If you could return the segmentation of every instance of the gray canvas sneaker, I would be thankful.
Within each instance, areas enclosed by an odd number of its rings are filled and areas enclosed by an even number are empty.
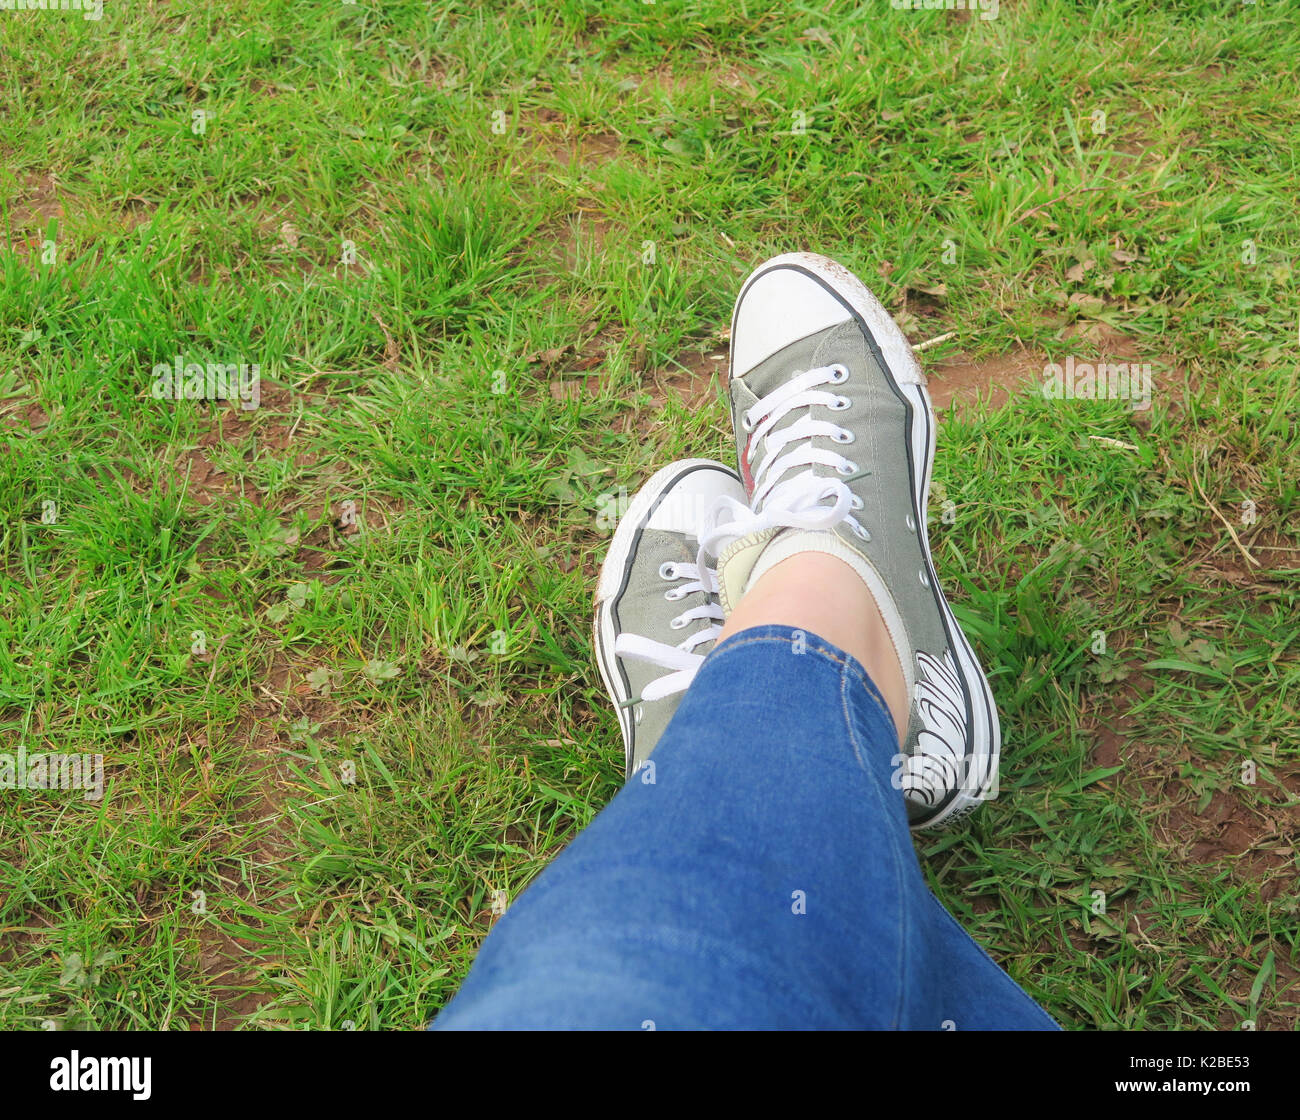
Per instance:
[[[738,299],[732,324],[730,393],[740,466],[753,511],[726,524],[702,526],[705,547],[719,558],[720,598],[726,614],[753,579],[784,557],[810,548],[840,556],[861,575],[872,591],[899,656],[912,704],[902,754],[895,757],[895,785],[903,788],[913,829],[951,824],[996,793],[1000,731],[990,687],[942,592],[932,560],[926,532],[927,497],[937,430],[922,371],[899,327],[860,281],[836,262],[814,254],[796,253],[773,258],[750,275]]]
[[[626,774],[630,778],[650,756],[706,654],[715,644],[724,618],[717,597],[716,573],[699,551],[698,529],[722,498],[724,506],[747,508],[744,487],[734,471],[717,462],[694,459],[678,461],[660,470],[638,491],[617,527],[599,577],[594,624],[594,648],[603,681],[617,709],[624,742]]]

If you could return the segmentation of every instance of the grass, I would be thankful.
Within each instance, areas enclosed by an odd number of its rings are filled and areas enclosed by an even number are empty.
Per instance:
[[[924,868],[940,898],[1047,1010],[1071,1028],[1296,1029],[1300,1021],[1300,724],[1298,331],[1296,26],[1283,2],[1004,0],[996,21],[872,4],[791,5],[755,0],[525,4],[114,5],[96,23],[67,12],[4,12],[0,189],[0,751],[102,753],[106,793],[0,792],[0,1028],[418,1028],[457,988],[494,916],[615,793],[622,773],[616,728],[590,654],[588,603],[619,495],[675,456],[728,454],[727,410],[708,389],[739,280],[765,255],[808,247],[842,259],[875,289],[916,341],[957,333],[923,354],[933,372],[1020,353],[1041,365],[1120,346],[1155,369],[1153,404],[1049,400],[1019,385],[1002,405],[966,394],[945,414],[930,509],[937,565],[991,672],[1006,736],[1001,795],[958,832],[917,838]],[[260,408],[152,398],[152,369],[182,360],[259,364]]]

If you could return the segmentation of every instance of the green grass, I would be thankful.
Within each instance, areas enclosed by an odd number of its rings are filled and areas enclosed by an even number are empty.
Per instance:
[[[106,793],[0,791],[0,1028],[419,1027],[454,992],[491,924],[495,891],[512,899],[615,793],[622,773],[617,731],[590,654],[588,610],[612,496],[675,456],[728,454],[726,407],[695,407],[658,383],[721,349],[738,281],[767,254],[812,247],[859,271],[918,341],[955,331],[924,363],[1027,351],[1041,362],[1096,352],[1080,328],[1124,339],[1156,370],[1152,410],[1018,393],[1001,408],[966,401],[944,419],[931,504],[936,564],[990,668],[1006,737],[1001,794],[960,831],[917,839],[937,894],[1046,1009],[1069,1027],[1296,1029],[1300,1019],[1300,733],[1300,534],[1295,64],[1300,32],[1285,2],[1004,0],[996,21],[872,4],[793,5],[751,0],[608,3],[117,5],[96,23],[67,12],[1,13],[0,216],[0,751],[103,753]],[[259,410],[152,399],[152,366],[175,358],[260,365]]]

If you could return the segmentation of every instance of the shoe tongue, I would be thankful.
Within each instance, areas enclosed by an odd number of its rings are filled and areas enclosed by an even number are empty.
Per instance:
[[[735,609],[747,586],[752,571],[767,543],[781,530],[778,526],[758,530],[734,541],[724,549],[717,563],[719,586],[719,597],[724,613],[728,615]]]
[[[792,373],[805,371],[820,365],[819,354],[828,337],[842,327],[832,327],[793,343],[769,357],[738,380],[758,399],[771,394],[788,381]]]
[[[847,349],[851,354],[855,343],[861,346],[862,332],[854,322],[850,320],[802,338],[762,361],[742,377],[736,379],[758,398],[774,392],[790,380],[790,374],[823,365],[828,365],[844,356]]]

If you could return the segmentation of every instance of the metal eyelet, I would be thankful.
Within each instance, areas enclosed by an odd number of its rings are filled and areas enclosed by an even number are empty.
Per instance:
[[[846,366],[836,363],[830,367],[832,372],[831,384],[843,384],[848,378],[850,372]]]
[[[859,511],[863,510],[865,504],[862,498],[852,494],[850,502],[850,510]]]
[[[643,721],[643,705],[640,704],[634,707],[634,723],[639,724]]]
[[[855,474],[858,470],[857,464],[849,460],[845,460],[835,468],[838,473],[845,477]]]
[[[670,621],[669,625],[671,629],[676,630],[682,629],[687,625],[689,621],[679,616]]]
[[[842,411],[847,409],[852,406],[852,401],[848,397],[839,396],[833,404],[826,406],[833,411]]]
[[[677,579],[676,566],[671,562],[664,562],[659,569],[659,574],[661,578],[667,581],[671,581]]]
[[[860,525],[855,523],[852,527],[853,533],[865,542],[870,542],[872,538],[870,532]]]
[[[911,513],[906,514],[906,524],[909,531],[915,532],[917,527],[916,522]]]
[[[753,431],[757,424],[750,417],[748,411],[741,414],[741,426],[744,431],[748,433]]]
[[[839,429],[832,439],[838,444],[849,444],[855,441],[855,434],[845,429]]]
[[[919,571],[920,582],[923,586],[929,588],[930,586],[930,582],[926,571],[923,569]]]

